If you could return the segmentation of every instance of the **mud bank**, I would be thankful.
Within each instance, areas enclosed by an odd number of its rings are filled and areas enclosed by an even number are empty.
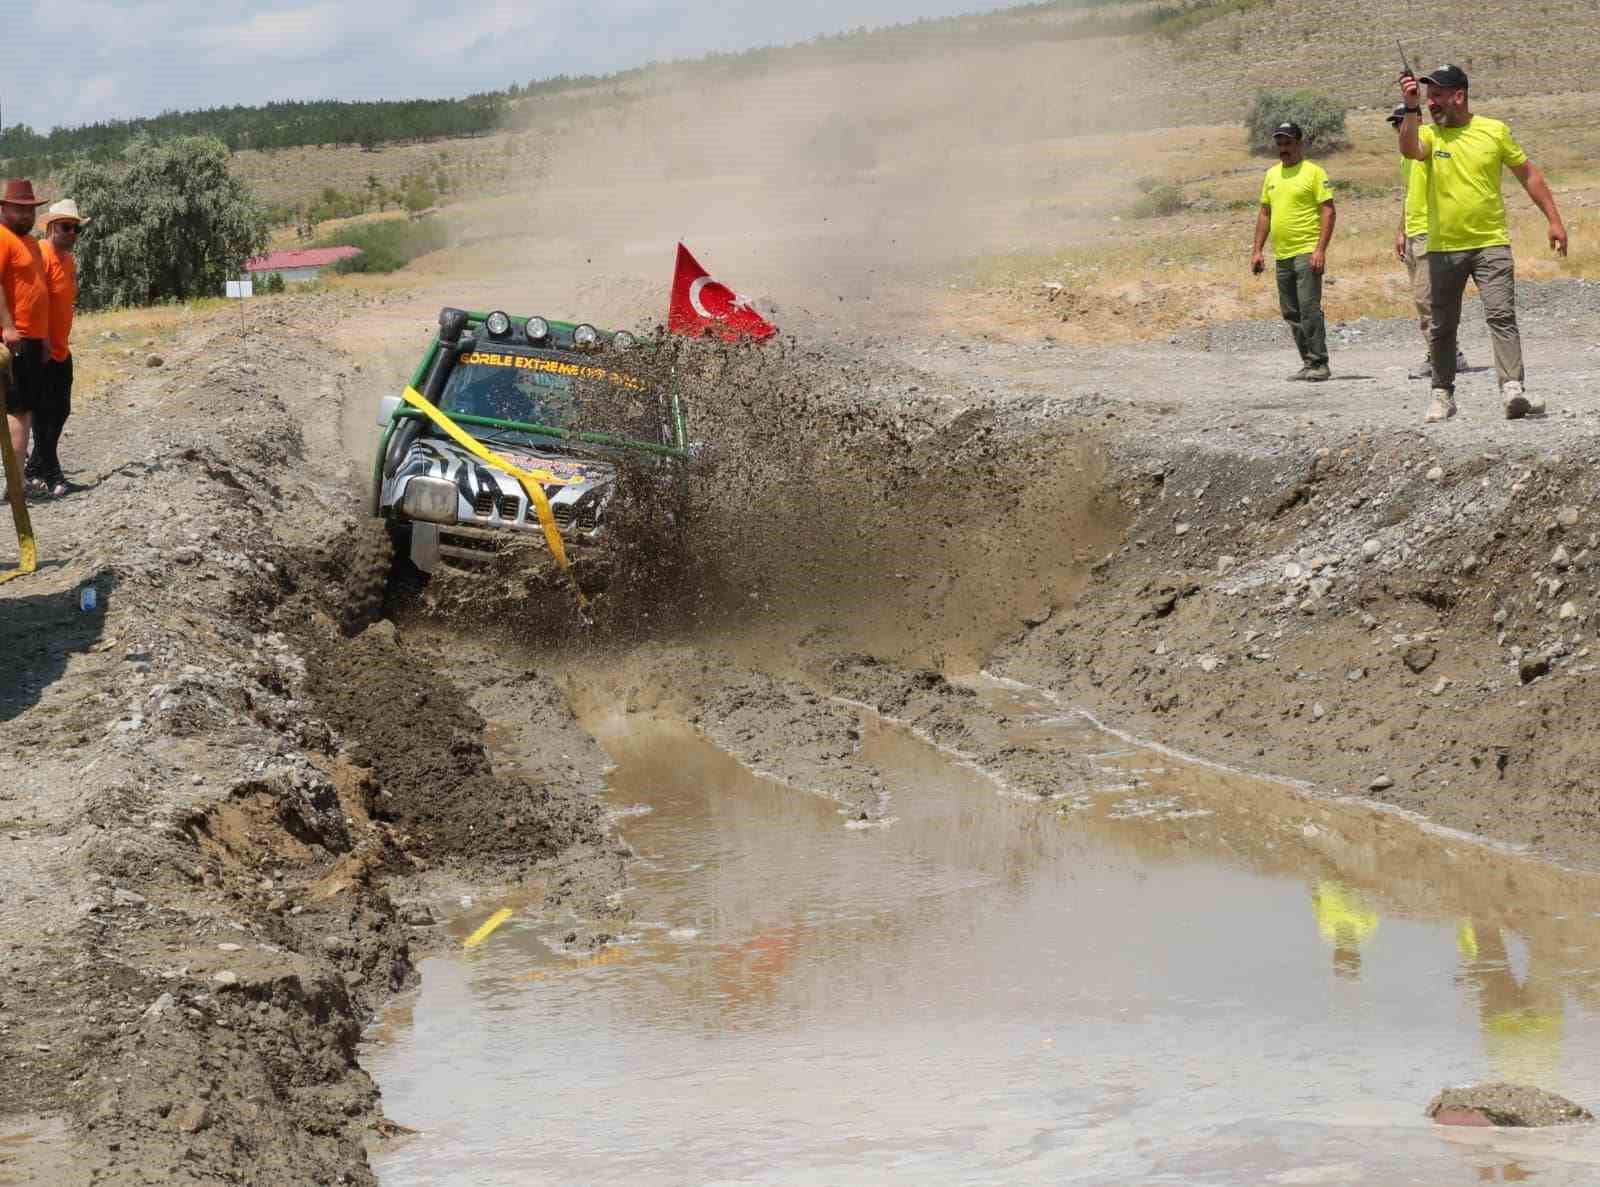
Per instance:
[[[384,1131],[375,1087],[356,1062],[356,1041],[378,1003],[413,980],[415,954],[439,940],[435,904],[458,884],[522,881],[540,865],[553,869],[551,900],[603,898],[617,878],[617,861],[593,859],[605,841],[582,774],[556,752],[583,753],[561,696],[530,672],[518,688],[548,722],[548,778],[498,775],[485,753],[484,726],[445,658],[400,645],[390,624],[347,640],[331,620],[333,557],[320,552],[351,514],[336,412],[343,389],[363,383],[358,366],[307,346],[305,328],[345,311],[315,298],[273,305],[242,339],[230,321],[181,333],[162,371],[84,404],[70,446],[71,497],[34,508],[44,566],[37,577],[7,586],[0,628],[9,665],[0,706],[5,742],[0,758],[0,904],[6,983],[0,994],[0,1116],[7,1117],[0,1180],[44,1183],[226,1182],[371,1183],[363,1146]],[[78,590],[95,585],[101,609],[79,612]]]

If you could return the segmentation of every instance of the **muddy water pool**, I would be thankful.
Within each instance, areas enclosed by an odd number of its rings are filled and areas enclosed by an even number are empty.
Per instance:
[[[1600,1105],[1600,883],[1356,805],[1332,803],[1124,742],[1026,692],[988,686],[1016,718],[1016,745],[1092,757],[1093,776],[1047,802],[1011,794],[992,778],[895,726],[865,716],[862,757],[883,772],[888,823],[863,827],[831,801],[756,776],[680,723],[620,714],[588,722],[616,762],[609,795],[622,834],[639,855],[618,941],[595,951],[567,941],[602,924],[516,912],[481,945],[424,963],[422,990],[363,1057],[383,1088],[387,1116],[422,1131],[377,1159],[382,1184],[1284,1183],[1600,1182],[1600,1136],[1586,1128],[1520,1132],[1434,1128],[1421,1108],[1441,1085],[1489,1078],[1530,1082]],[[504,904],[480,903],[460,921],[463,935]]]

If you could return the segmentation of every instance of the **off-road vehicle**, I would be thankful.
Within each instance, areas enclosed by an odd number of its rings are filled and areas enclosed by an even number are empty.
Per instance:
[[[643,482],[654,488],[656,506],[679,508],[690,450],[677,391],[661,390],[644,363],[644,347],[629,333],[497,311],[486,314],[444,308],[438,328],[412,378],[411,386],[487,449],[538,478],[569,550],[601,542],[621,481]],[[363,625],[379,612],[392,561],[397,557],[425,576],[444,566],[479,568],[519,536],[543,541],[540,519],[517,479],[477,458],[401,397],[390,394],[379,403],[378,422],[383,431],[374,462],[369,510],[374,523],[360,538],[345,578],[346,624]]]

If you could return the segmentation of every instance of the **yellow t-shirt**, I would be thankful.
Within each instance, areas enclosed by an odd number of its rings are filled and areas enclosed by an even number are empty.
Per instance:
[[[1319,165],[1303,160],[1300,164],[1287,168],[1280,163],[1266,171],[1259,203],[1270,208],[1270,227],[1276,259],[1284,260],[1314,251],[1320,238],[1320,206],[1334,198],[1325,172]]]
[[[1448,252],[1509,245],[1510,240],[1501,188],[1501,167],[1519,167],[1529,159],[1503,122],[1474,115],[1466,125],[1455,128],[1431,124],[1420,129],[1419,136],[1431,155],[1425,166],[1428,172],[1429,246],[1430,252]]]
[[[1405,188],[1404,223],[1405,234],[1408,239],[1429,234],[1428,169],[1425,163],[1402,158],[1401,170],[1402,184]]]

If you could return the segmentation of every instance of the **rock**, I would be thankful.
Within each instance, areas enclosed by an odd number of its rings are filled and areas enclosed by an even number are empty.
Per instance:
[[[1179,537],[1186,536],[1191,529],[1189,524],[1185,523],[1178,523],[1174,529],[1174,534]]]
[[[1216,570],[1219,575],[1225,575],[1232,571],[1238,564],[1237,558],[1230,555],[1224,555],[1218,557],[1216,564]]]
[[[1318,606],[1316,599],[1313,597],[1308,597],[1299,603],[1298,609],[1301,614],[1308,615],[1312,615],[1316,613]]]
[[[149,354],[144,361],[147,368],[158,368],[164,365],[164,360],[159,354]]]
[[[1386,773],[1378,776],[1369,783],[1369,791],[1382,791],[1394,787],[1394,780]]]
[[[1360,623],[1363,628],[1369,631],[1375,629],[1378,625],[1378,619],[1370,613],[1363,613],[1360,618]]]
[[[1203,654],[1197,658],[1196,662],[1203,672],[1210,674],[1224,666],[1225,662],[1222,658],[1212,654]]]
[[[1579,613],[1578,609],[1573,601],[1567,601],[1562,603],[1557,614],[1558,619],[1562,621],[1569,621],[1578,617]]]
[[[1505,624],[1509,617],[1508,611],[1502,607],[1496,611],[1492,617],[1492,621],[1495,626],[1501,626]]]
[[[1319,722],[1325,717],[1326,713],[1324,706],[1320,702],[1312,704],[1311,713],[1312,722]]]
[[[236,943],[220,943],[216,946],[220,952],[227,953],[234,953],[242,950],[242,946]]]
[[[1552,555],[1550,561],[1551,566],[1558,571],[1566,571],[1571,565],[1570,555],[1564,546],[1558,546]]]
[[[342,936],[330,934],[323,937],[320,946],[327,952],[333,955],[345,955],[353,950],[353,946],[349,940]]]
[[[1424,1113],[1438,1124],[1453,1125],[1519,1127],[1540,1127],[1592,1121],[1594,1117],[1587,1109],[1563,1097],[1532,1086],[1497,1082],[1445,1088],[1430,1101]]]
[[[1162,640],[1157,643],[1153,649],[1153,654],[1159,657],[1167,655],[1170,650],[1166,640]]]
[[[1348,670],[1346,674],[1347,681],[1354,682],[1361,680],[1366,675],[1366,670],[1360,667],[1356,667]]]
[[[1452,682],[1448,677],[1440,677],[1431,689],[1432,695],[1436,696],[1440,695],[1444,692],[1451,686]]]
[[[1575,507],[1568,506],[1560,509],[1557,515],[1557,521],[1560,526],[1569,528],[1576,526],[1580,518],[1580,511]]]
[[[1438,482],[1442,480],[1444,476],[1444,471],[1441,466],[1435,465],[1426,472],[1425,478],[1431,482]]]
[[[137,907],[146,905],[147,899],[138,893],[122,888],[117,888],[112,892],[113,903],[118,906]]]
[[[433,926],[436,922],[435,916],[429,907],[424,904],[414,904],[403,909],[401,916],[403,922],[411,926]]]
[[[1421,674],[1437,659],[1437,650],[1430,645],[1418,643],[1412,645],[1403,653],[1402,658],[1404,664],[1413,674]]]
[[[1480,563],[1479,558],[1474,554],[1470,553],[1461,559],[1459,566],[1459,571],[1465,575],[1469,575],[1475,572],[1478,568]]]
[[[1382,551],[1382,545],[1380,541],[1374,538],[1368,538],[1362,545],[1361,551],[1364,559],[1369,560],[1375,559]]]
[[[1298,563],[1291,562],[1285,565],[1283,576],[1285,580],[1292,581],[1299,581],[1304,575],[1304,568]]]
[[[235,987],[239,982],[238,974],[230,970],[222,970],[212,975],[211,981],[220,987]]]
[[[1518,672],[1521,683],[1527,684],[1548,674],[1550,670],[1550,660],[1547,656],[1529,654],[1522,657],[1519,662]]]
[[[142,1016],[147,1020],[156,1020],[162,1017],[175,1003],[174,996],[170,993],[164,992],[145,1010]]]
[[[209,1107],[203,1102],[195,1101],[175,1110],[172,1115],[177,1129],[181,1132],[191,1134],[197,1133],[206,1128],[210,1121]]]

